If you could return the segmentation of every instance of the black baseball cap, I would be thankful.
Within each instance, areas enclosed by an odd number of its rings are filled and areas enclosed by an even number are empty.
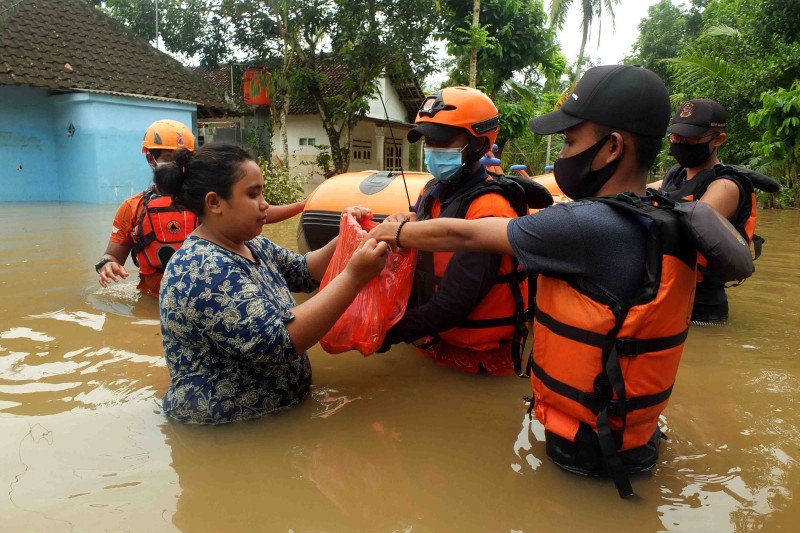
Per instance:
[[[685,137],[697,137],[701,136],[711,128],[724,128],[727,122],[728,114],[724,107],[716,101],[708,99],[694,99],[682,103],[673,117],[672,122],[668,129],[669,132]]]
[[[663,81],[653,72],[642,67],[626,65],[607,65],[590,68],[581,78],[563,104],[558,110],[533,119],[528,123],[536,134],[544,135],[562,132],[584,121],[588,121],[612,128],[648,137],[664,137],[669,120],[670,112],[669,96]]]

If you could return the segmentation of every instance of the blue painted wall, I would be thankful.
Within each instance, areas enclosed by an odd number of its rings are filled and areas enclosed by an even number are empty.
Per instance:
[[[29,201],[51,201],[59,199],[60,192],[58,183],[52,115],[46,91],[22,87],[0,87],[0,200]]]
[[[141,144],[145,129],[155,120],[164,119],[178,120],[194,128],[197,107],[193,105],[89,93],[74,93],[50,96],[46,91],[27,87],[0,87],[0,201],[72,201],[94,203],[117,203],[147,187],[152,180],[152,172],[141,152]],[[68,135],[69,124],[74,126],[74,135]]]

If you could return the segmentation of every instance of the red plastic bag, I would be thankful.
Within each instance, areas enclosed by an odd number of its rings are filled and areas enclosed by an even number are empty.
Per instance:
[[[326,352],[334,354],[356,349],[365,356],[373,354],[381,346],[387,330],[401,319],[405,311],[412,285],[417,253],[415,249],[399,252],[391,252],[381,273],[365,285],[348,308],[320,342]],[[359,222],[350,213],[344,213],[341,219],[339,237],[335,251],[321,282],[322,289],[337,275],[344,270],[350,258],[359,247],[367,232],[379,224],[366,218]]]

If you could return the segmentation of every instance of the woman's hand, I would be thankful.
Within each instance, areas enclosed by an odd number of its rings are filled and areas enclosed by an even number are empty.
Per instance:
[[[355,279],[362,286],[381,272],[388,256],[389,248],[387,244],[382,242],[378,243],[375,239],[369,238],[363,241],[359,249],[356,250],[346,266],[345,271]]]
[[[362,206],[352,206],[344,209],[344,212],[350,214],[354,217],[356,221],[360,221],[363,219],[367,219],[372,218],[373,214],[370,208]]]
[[[417,220],[417,213],[410,211],[406,212],[402,212],[391,215],[387,217],[383,222],[392,222],[415,221]]]

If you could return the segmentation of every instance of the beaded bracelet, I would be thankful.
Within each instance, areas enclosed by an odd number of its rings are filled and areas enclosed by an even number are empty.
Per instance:
[[[397,248],[402,248],[402,246],[400,240],[400,233],[403,227],[410,220],[403,220],[399,225],[397,231],[395,239],[395,241]]]

